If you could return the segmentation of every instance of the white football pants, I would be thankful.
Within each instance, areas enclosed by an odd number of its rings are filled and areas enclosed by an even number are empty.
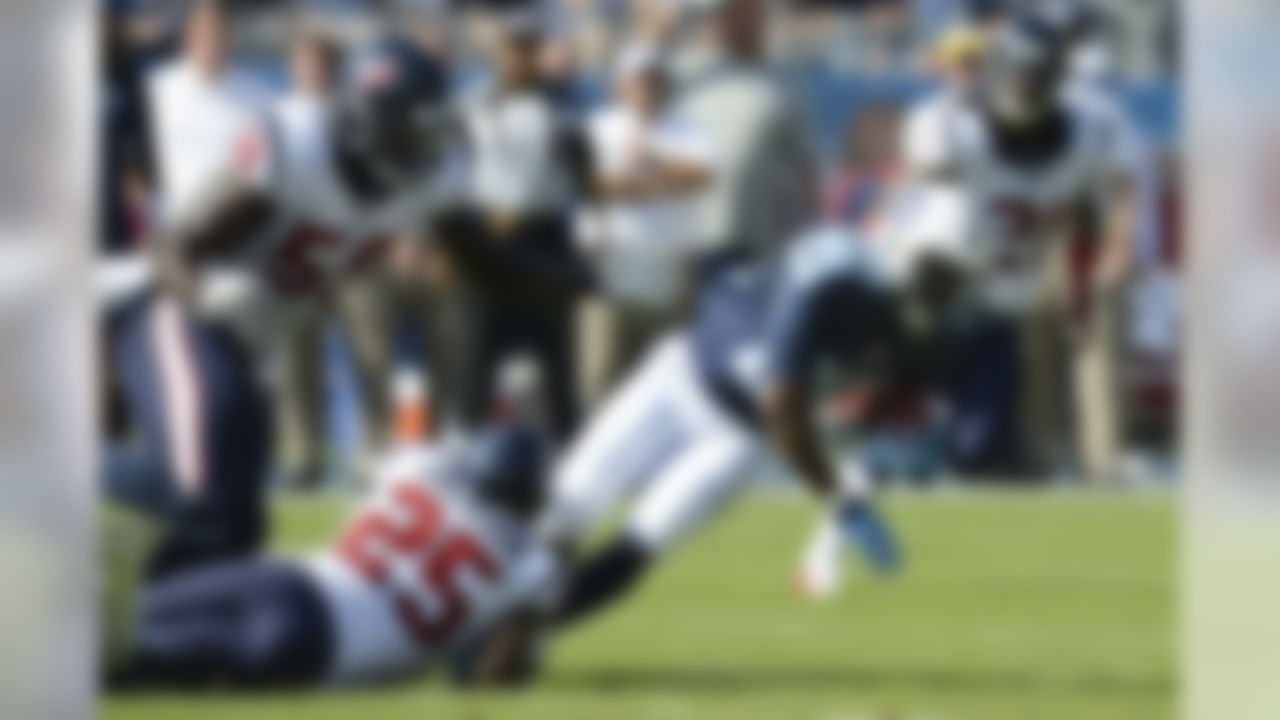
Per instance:
[[[575,541],[604,518],[625,498],[637,496],[626,525],[631,537],[655,554],[664,551],[737,496],[766,457],[759,436],[718,406],[700,377],[688,338],[680,334],[661,340],[634,373],[616,390],[570,447],[556,474],[548,518],[551,537],[559,541]]]

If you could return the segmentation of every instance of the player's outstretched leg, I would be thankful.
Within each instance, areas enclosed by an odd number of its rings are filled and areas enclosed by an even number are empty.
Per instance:
[[[750,479],[750,471],[759,456],[756,438],[736,427],[709,422],[689,437],[681,448],[662,464],[649,486],[637,501],[624,532],[619,539],[585,563],[572,579],[558,618],[562,624],[582,620],[614,602],[636,586],[656,560],[736,498]]]
[[[215,686],[254,688],[306,685],[321,680],[329,668],[333,647],[332,628],[322,597],[301,568],[286,562],[254,560],[230,562],[179,574],[147,590],[141,602],[135,635],[126,662],[108,679],[113,686],[124,688],[155,687],[193,688]]]

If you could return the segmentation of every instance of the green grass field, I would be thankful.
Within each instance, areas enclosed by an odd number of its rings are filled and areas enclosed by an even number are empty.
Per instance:
[[[155,696],[108,700],[103,717],[113,720],[194,720],[208,717],[241,720],[962,720],[1161,720],[1174,717],[1177,696],[1175,615],[1176,507],[1169,496],[984,494],[893,497],[888,506],[905,536],[910,564],[904,576],[892,582],[869,581],[859,571],[844,597],[821,605],[803,601],[791,591],[789,572],[814,510],[802,498],[763,496],[745,502],[670,558],[623,608],[563,637],[552,647],[545,675],[536,687],[518,694],[462,696],[430,681],[394,690],[243,698]],[[338,501],[286,499],[280,502],[277,528],[283,548],[307,548],[326,539],[342,509]]]

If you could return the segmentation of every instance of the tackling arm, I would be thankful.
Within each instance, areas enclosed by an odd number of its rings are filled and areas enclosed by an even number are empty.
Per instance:
[[[267,222],[274,212],[274,203],[258,188],[234,176],[228,176],[217,180],[191,210],[177,219],[149,243],[155,258],[159,285],[167,291],[180,297],[187,297],[194,288],[193,267],[202,261],[230,254],[240,248]]]

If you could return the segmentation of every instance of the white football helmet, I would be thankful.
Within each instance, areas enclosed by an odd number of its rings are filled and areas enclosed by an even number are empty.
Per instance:
[[[945,263],[967,275],[975,271],[978,263],[977,253],[968,244],[970,216],[968,199],[962,192],[946,187],[926,186],[901,190],[891,205],[877,245],[881,250],[884,266],[891,281],[900,288],[909,285],[927,261]]]

